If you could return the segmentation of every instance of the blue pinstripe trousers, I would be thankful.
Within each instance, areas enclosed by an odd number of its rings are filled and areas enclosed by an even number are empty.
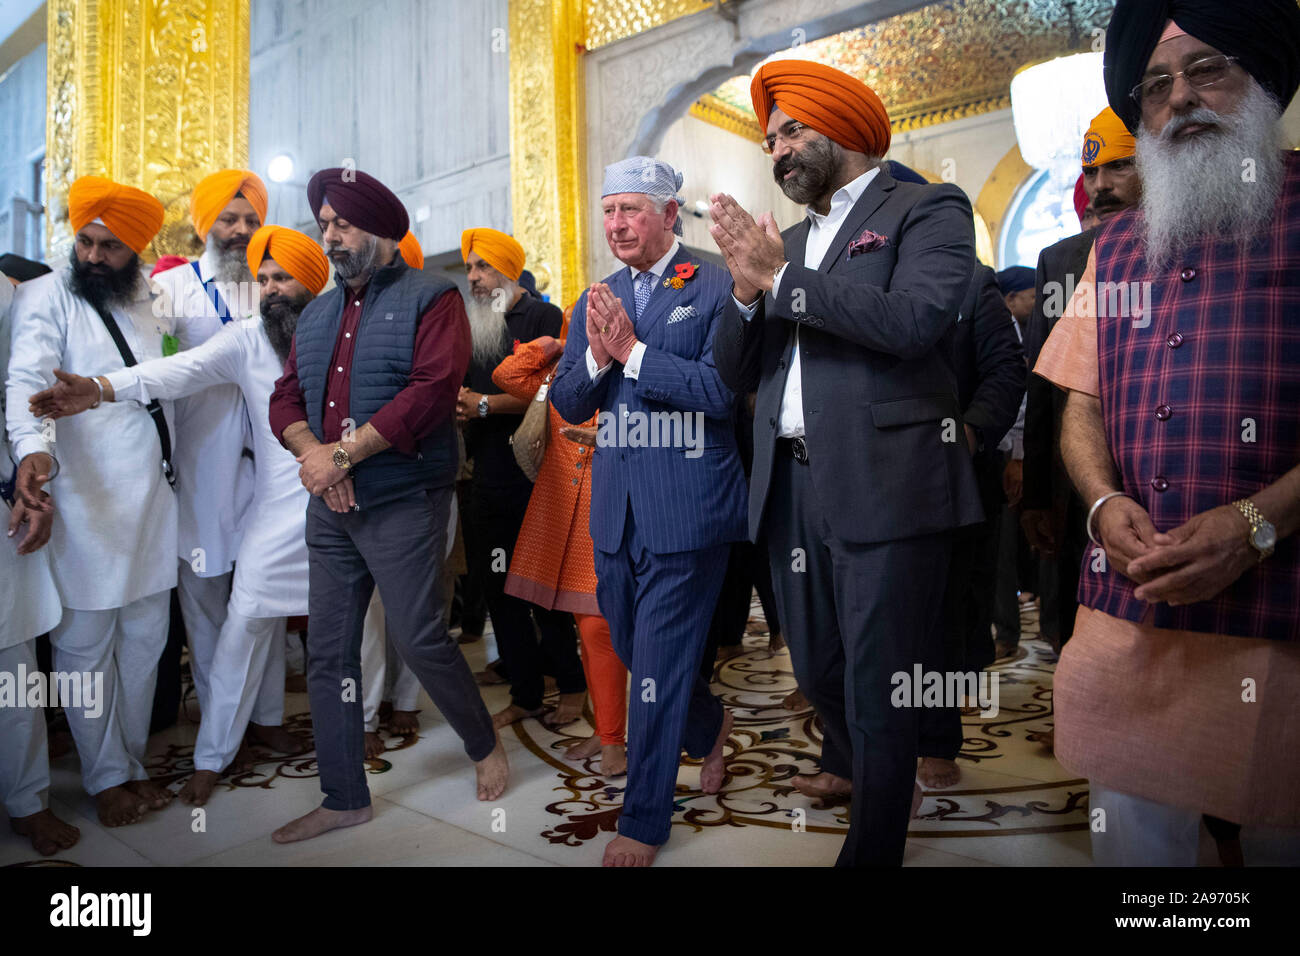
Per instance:
[[[618,829],[622,835],[653,846],[668,841],[677,774],[682,748],[694,759],[708,755],[722,726],[723,707],[698,673],[711,620],[723,580],[730,544],[721,544],[704,549],[665,554],[652,553],[643,547],[629,506],[619,551],[610,554],[595,548],[598,604],[609,624],[614,649],[631,673],[628,731],[628,777]]]

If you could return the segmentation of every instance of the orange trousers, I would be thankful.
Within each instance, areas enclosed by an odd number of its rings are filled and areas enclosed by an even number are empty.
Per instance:
[[[582,649],[581,660],[592,702],[597,733],[603,746],[621,745],[625,743],[627,708],[627,670],[612,646],[608,621],[601,615],[575,614]]]

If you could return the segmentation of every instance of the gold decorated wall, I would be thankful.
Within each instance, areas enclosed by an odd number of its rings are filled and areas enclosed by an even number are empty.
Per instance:
[[[48,0],[47,161],[47,258],[66,256],[72,239],[65,202],[69,185],[80,175],[100,175],[150,191],[166,205],[167,217],[146,258],[168,253],[193,254],[196,238],[188,223],[188,195],[195,182],[216,168],[246,166],[248,154],[249,0]]]

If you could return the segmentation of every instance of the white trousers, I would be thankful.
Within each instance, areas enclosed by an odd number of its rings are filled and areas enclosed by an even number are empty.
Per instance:
[[[285,618],[249,618],[231,608],[227,612],[210,665],[208,700],[202,703],[200,726],[195,746],[194,763],[196,770],[223,771],[235,757],[249,722],[265,726],[279,726],[283,720],[285,669]]]
[[[47,808],[50,779],[46,725],[42,708],[24,706],[0,707],[0,799],[7,814],[12,818],[27,817]],[[38,670],[34,639],[0,650],[0,672],[14,675],[15,681],[21,669],[30,675]],[[26,687],[17,686],[20,702],[26,699]]]
[[[386,625],[383,607],[376,587],[365,618],[361,650],[361,662],[364,724],[366,733],[377,732],[379,724],[378,709],[383,700],[392,701],[395,710],[416,711],[420,687],[418,679],[402,660],[386,637]]]
[[[191,673],[194,681],[201,714],[205,712],[208,702],[211,669],[232,589],[233,571],[213,577],[199,577],[188,562],[180,560],[178,571],[178,596],[189,644]]]
[[[1100,808],[1105,811],[1105,828],[1102,832],[1094,824],[1091,834],[1093,864],[1100,866],[1196,866],[1199,862],[1217,865],[1218,857],[1214,850],[1202,851],[1202,816],[1200,812],[1161,804],[1136,796],[1102,788],[1092,784],[1090,788],[1090,815]],[[1245,865],[1300,865],[1300,830],[1246,825],[1242,827],[1240,840]],[[1205,841],[1214,843],[1206,831]]]
[[[170,591],[160,591],[117,609],[92,611],[64,608],[61,622],[51,633],[54,670],[61,672],[79,672],[102,676],[102,700],[96,702],[98,714],[84,707],[64,706],[82,766],[83,784],[90,795],[129,781],[149,778],[143,764],[149,733],[158,663],[169,633]]]

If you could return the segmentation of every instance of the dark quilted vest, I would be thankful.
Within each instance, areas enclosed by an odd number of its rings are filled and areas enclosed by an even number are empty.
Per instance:
[[[349,415],[359,428],[405,387],[412,363],[415,337],[420,317],[445,291],[455,288],[452,282],[408,267],[400,258],[374,275],[367,290],[360,319],[350,375]],[[360,462],[353,472],[357,505],[365,510],[418,489],[451,485],[455,481],[458,459],[455,416],[451,414],[420,441],[413,457],[391,448]],[[295,334],[298,375],[307,410],[309,426],[318,440],[323,440],[322,418],[328,367],[338,338],[344,305],[343,288],[337,287],[311,301],[301,315]]]
[[[1147,509],[1157,530],[1166,531],[1201,513],[1256,493],[1300,463],[1300,156],[1288,153],[1286,181],[1271,226],[1246,253],[1222,240],[1201,242],[1163,273],[1149,273],[1142,255],[1141,217],[1132,210],[1105,224],[1096,241],[1098,300],[1116,283],[1150,282],[1150,307],[1140,315],[1115,316],[1099,302],[1098,335],[1101,399],[1108,443],[1127,492]],[[1300,628],[1300,543],[1294,535],[1279,542],[1274,555],[1249,570],[1216,598],[1188,606],[1148,605],[1134,597],[1134,584],[1115,570],[1093,571],[1093,555],[1086,555],[1080,577],[1079,602],[1117,617],[1137,622],[1153,606],[1152,624],[1161,628],[1294,641]]]

